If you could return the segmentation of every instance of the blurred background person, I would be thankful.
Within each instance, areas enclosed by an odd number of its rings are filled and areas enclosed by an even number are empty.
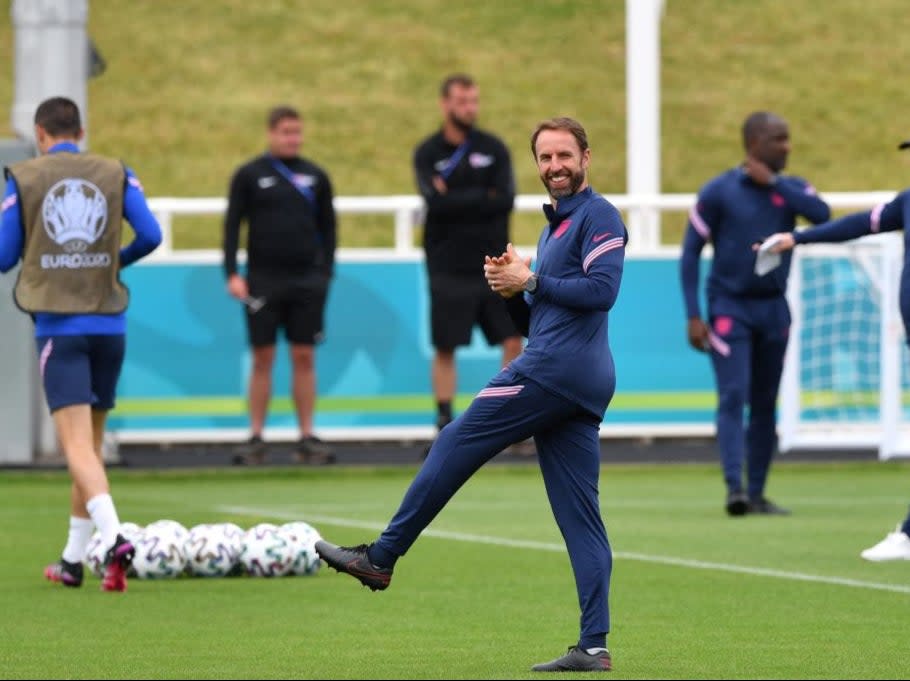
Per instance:
[[[268,150],[237,169],[231,181],[224,230],[223,251],[228,293],[244,303],[249,343],[252,349],[252,366],[248,391],[251,435],[246,447],[240,449],[234,459],[235,463],[262,463],[266,454],[263,432],[272,391],[272,374],[279,328],[283,331],[290,348],[293,399],[300,433],[295,452],[299,462],[323,464],[335,462],[333,451],[313,433],[317,381],[315,365],[315,346],[324,338],[324,311],[334,265],[336,244],[336,222],[331,181],[324,169],[298,154],[303,141],[303,121],[297,110],[288,106],[277,106],[268,113],[267,124]],[[241,223],[247,222],[247,277],[239,274],[237,260]]]
[[[792,231],[800,215],[815,224],[829,219],[830,209],[805,179],[781,176],[791,150],[788,124],[780,116],[764,111],[748,115],[741,128],[746,156],[742,164],[710,180],[701,189],[689,216],[680,262],[680,274],[687,316],[687,337],[692,348],[710,354],[718,396],[716,419],[717,436],[727,493],[725,508],[731,517],[749,513],[783,515],[790,513],[765,497],[765,488],[777,442],[776,407],[791,319],[785,296],[790,260],[763,276],[756,275],[754,245],[777,231]],[[707,284],[708,324],[701,317],[698,290],[701,251],[709,241],[713,246],[713,257]],[[748,427],[744,427],[745,405],[749,405]],[[743,488],[743,466],[746,464],[747,488]]]
[[[503,254],[509,239],[509,222],[516,190],[510,154],[504,143],[496,136],[475,126],[479,105],[479,87],[470,75],[457,73],[445,78],[441,85],[439,103],[443,119],[442,127],[417,145],[413,158],[417,187],[426,204],[423,239],[430,290],[432,342],[435,352],[432,362],[431,378],[436,407],[436,429],[440,430],[453,420],[453,400],[457,390],[456,348],[470,344],[474,326],[479,325],[490,345],[501,345],[503,367],[522,351],[522,339],[507,311],[504,301],[489,289],[483,271],[485,257]]]
[[[15,303],[34,320],[40,373],[49,410],[72,478],[69,535],[60,560],[46,567],[45,578],[68,587],[81,587],[87,547],[96,528],[106,549],[102,591],[126,591],[128,570],[136,549],[120,532],[120,523],[103,462],[102,446],[108,413],[112,409],[125,354],[129,292],[120,279],[120,270],[153,251],[162,241],[160,226],[148,207],[139,179],[118,160],[80,152],[79,144],[84,135],[79,107],[69,98],[55,97],[43,101],[34,113],[35,137],[40,156],[5,168],[7,182],[0,225],[0,272],[6,272],[23,260],[14,291]],[[136,236],[127,246],[121,248],[122,218],[132,226]]]

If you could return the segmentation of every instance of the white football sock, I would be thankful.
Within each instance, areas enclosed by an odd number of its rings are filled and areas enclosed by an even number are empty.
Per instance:
[[[83,563],[86,554],[86,550],[94,531],[94,524],[90,518],[84,518],[71,516],[69,530],[68,539],[62,554],[62,558],[69,563]]]
[[[110,494],[99,494],[86,502],[86,508],[101,535],[103,546],[109,548],[113,545],[120,530],[120,522]]]

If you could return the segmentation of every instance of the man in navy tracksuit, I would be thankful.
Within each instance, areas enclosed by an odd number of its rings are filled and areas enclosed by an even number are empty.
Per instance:
[[[890,202],[881,204],[869,211],[857,212],[807,230],[776,235],[780,242],[771,250],[779,253],[786,252],[801,244],[849,241],[863,236],[904,229],[904,262],[900,280],[899,305],[905,331],[905,339],[910,345],[910,230],[906,229],[910,222],[910,189],[905,189]],[[910,512],[899,526],[879,543],[861,552],[862,557],[871,561],[910,560]],[[910,148],[910,141],[900,144],[900,149]]]
[[[533,436],[551,508],[566,544],[574,573],[581,612],[581,636],[563,657],[535,666],[534,671],[605,671],[612,666],[605,642],[609,627],[608,593],[613,558],[600,512],[598,487],[600,460],[599,426],[615,389],[615,370],[608,343],[608,313],[617,298],[623,269],[626,229],[617,210],[588,186],[586,174],[590,156],[585,130],[573,119],[558,118],[541,123],[531,138],[531,147],[552,204],[544,207],[548,222],[538,244],[536,274],[529,269],[531,259],[521,260],[509,244],[506,254],[486,257],[485,274],[489,287],[505,298],[513,319],[529,340],[525,351],[504,368],[478,394],[468,409],[441,431],[391,523],[373,544],[342,548],[321,540],[315,547],[322,558],[336,570],[349,573],[374,590],[387,589],[395,563],[472,474],[507,446]]]
[[[126,314],[130,294],[120,280],[120,270],[156,249],[161,241],[161,230],[146,202],[139,179],[118,160],[80,152],[78,144],[83,135],[78,107],[72,100],[56,96],[41,103],[35,113],[36,141],[42,156],[6,167],[7,187],[0,209],[0,272],[6,272],[22,261],[14,293],[15,303],[34,320],[39,366],[45,394],[72,478],[70,530],[60,561],[46,567],[45,578],[69,587],[79,587],[83,580],[83,558],[96,527],[107,549],[103,591],[125,591],[127,570],[135,549],[120,533],[120,522],[110,492],[100,451],[108,412],[114,405],[116,388],[125,352]],[[126,247],[121,247],[121,223],[125,217],[137,235]]]
[[[801,178],[780,176],[790,150],[788,126],[784,120],[770,112],[751,113],[742,126],[746,158],[743,164],[711,180],[700,190],[696,205],[691,209],[679,267],[688,320],[688,339],[694,349],[710,353],[718,394],[716,429],[727,490],[726,509],[730,515],[789,513],[765,497],[765,487],[776,444],[776,403],[791,319],[785,296],[790,259],[785,255],[781,266],[762,276],[755,275],[755,245],[776,232],[792,232],[800,215],[815,224],[829,219],[830,209],[810,184]],[[712,242],[714,254],[707,282],[708,323],[701,319],[698,291],[700,253],[707,242]],[[747,489],[743,489],[742,475],[744,460],[747,464]],[[748,427],[744,430],[744,408],[749,405]]]

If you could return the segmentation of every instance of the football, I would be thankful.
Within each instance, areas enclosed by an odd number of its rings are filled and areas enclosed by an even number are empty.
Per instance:
[[[272,523],[261,523],[251,528],[244,534],[242,551],[240,557],[240,561],[246,574],[253,576],[266,577],[274,577],[283,576],[290,573],[295,556],[292,537],[286,532]]]
[[[315,549],[315,543],[322,538],[316,529],[304,521],[297,521],[284,524],[280,527],[291,537],[294,556],[291,569],[291,573],[295,575],[313,575],[320,569],[321,561]]]
[[[184,551],[184,547],[188,533],[182,526],[178,528],[168,522],[158,522],[148,525],[139,540],[134,543],[136,551],[132,566],[139,578],[144,579],[151,579],[174,578],[183,573],[186,566],[186,557]],[[183,529],[183,534],[178,530]]]
[[[237,549],[225,526],[214,524],[200,524],[190,529],[184,544],[184,551],[186,558],[188,571],[191,575],[203,577],[220,577],[228,575],[234,568],[239,558]]]

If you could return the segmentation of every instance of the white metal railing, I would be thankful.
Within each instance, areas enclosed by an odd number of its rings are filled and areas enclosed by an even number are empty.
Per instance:
[[[686,211],[695,203],[695,194],[680,194],[650,195],[603,195],[618,208],[626,212],[626,221],[630,234],[629,250],[636,252],[652,252],[661,250],[662,240],[659,214],[664,211]],[[390,215],[394,217],[394,252],[398,254],[413,254],[417,249],[414,245],[414,229],[420,222],[424,204],[419,195],[389,195],[385,196],[335,196],[334,204],[337,214],[359,214]],[[159,258],[166,257],[173,252],[173,217],[180,215],[223,215],[228,201],[222,197],[193,198],[155,197],[149,199],[150,208],[159,220],[163,234],[163,243],[153,256]],[[826,192],[823,197],[833,209],[867,209],[893,198],[895,191],[869,191],[865,192]],[[548,201],[547,195],[517,195],[514,206],[515,212],[539,212],[543,203]]]

